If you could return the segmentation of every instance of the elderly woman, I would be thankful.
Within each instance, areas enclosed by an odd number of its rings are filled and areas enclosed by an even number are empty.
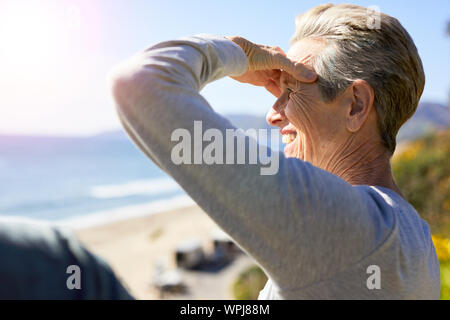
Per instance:
[[[203,35],[160,43],[138,54],[114,71],[112,86],[120,118],[127,132],[144,153],[177,181],[190,196],[263,268],[269,279],[259,299],[438,299],[440,291],[439,267],[428,225],[405,199],[393,179],[390,167],[390,158],[395,149],[397,133],[400,127],[415,111],[424,86],[424,73],[417,50],[410,36],[395,18],[381,13],[379,28],[369,23],[368,9],[352,5],[328,5],[317,6],[297,18],[296,29],[287,57],[279,48],[257,45],[243,38]],[[269,123],[280,128],[286,146],[283,154],[279,154],[279,168],[275,175],[260,175],[261,164],[207,164],[197,160],[192,164],[174,163],[171,154],[175,144],[171,133],[180,128],[189,131],[197,140],[203,137],[193,133],[194,121],[200,121],[204,130],[213,129],[226,135],[226,130],[235,128],[230,122],[216,113],[199,92],[206,84],[229,75],[237,81],[263,86],[278,98],[266,117]],[[252,139],[245,136],[245,149],[250,147]],[[193,152],[202,147],[201,143],[193,146]]]

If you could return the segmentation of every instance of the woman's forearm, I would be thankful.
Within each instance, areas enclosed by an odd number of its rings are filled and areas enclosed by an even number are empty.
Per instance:
[[[171,140],[171,136],[175,129],[192,127],[194,120],[213,117],[224,123],[225,119],[217,115],[199,93],[206,84],[229,75],[238,75],[246,71],[248,65],[246,56],[239,46],[224,37],[208,35],[201,35],[192,37],[159,43],[135,55],[114,69],[110,77],[113,95],[115,100],[119,117],[127,132],[138,146],[144,152],[159,166],[166,171],[165,166],[170,165],[170,150],[174,144]],[[224,126],[233,127],[228,122]]]

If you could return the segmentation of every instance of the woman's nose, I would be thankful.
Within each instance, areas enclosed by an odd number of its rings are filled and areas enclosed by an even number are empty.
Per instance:
[[[288,122],[285,115],[284,110],[289,100],[289,91],[286,89],[283,93],[277,100],[266,116],[266,120],[270,125],[275,126],[282,127],[286,124],[288,123]]]
[[[271,108],[267,114],[266,116],[266,120],[269,125],[274,126],[281,127],[279,128],[284,127],[284,123],[287,122],[282,110],[280,113],[273,108]]]

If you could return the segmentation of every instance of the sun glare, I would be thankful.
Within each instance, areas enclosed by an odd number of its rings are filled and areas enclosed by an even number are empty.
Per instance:
[[[88,77],[83,74],[83,65],[86,55],[82,50],[87,50],[89,35],[83,38],[78,7],[73,2],[60,0],[56,1],[44,0],[0,0],[0,84],[2,99],[0,106],[0,132],[19,132],[50,131],[59,126],[66,127],[60,123],[66,123],[65,114],[73,110],[73,105],[82,98],[80,87],[86,82]]]
[[[9,76],[18,75],[22,75],[21,71],[26,67],[28,75],[32,71],[36,71],[47,69],[53,65],[57,64],[59,59],[70,43],[70,39],[73,35],[71,28],[75,27],[75,24],[70,22],[70,8],[65,10],[48,5],[39,5],[39,2],[32,2],[12,1],[5,5],[0,5],[0,62],[3,71],[9,70]]]

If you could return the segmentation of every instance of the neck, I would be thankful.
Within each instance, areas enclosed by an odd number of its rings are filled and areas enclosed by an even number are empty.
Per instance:
[[[346,142],[339,144],[334,144],[335,147],[325,157],[321,157],[322,160],[318,166],[340,177],[353,185],[369,185],[385,187],[393,190],[403,197],[401,191],[395,183],[393,177],[390,164],[390,154],[379,140],[368,140],[360,141],[356,135],[352,135]]]

